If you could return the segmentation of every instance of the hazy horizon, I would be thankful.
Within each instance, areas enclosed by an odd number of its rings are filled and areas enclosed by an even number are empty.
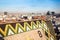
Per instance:
[[[35,12],[40,13],[50,11],[54,11],[58,13],[60,13],[60,0],[0,0],[0,12],[5,12],[3,11],[12,12]]]

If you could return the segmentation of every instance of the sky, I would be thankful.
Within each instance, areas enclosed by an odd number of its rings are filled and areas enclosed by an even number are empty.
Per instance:
[[[3,11],[12,12],[40,12],[53,11],[60,12],[60,0],[0,0],[0,12],[5,12]]]

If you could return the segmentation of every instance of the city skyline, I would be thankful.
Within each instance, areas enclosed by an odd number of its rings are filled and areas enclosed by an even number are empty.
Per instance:
[[[0,12],[5,12],[3,11],[12,12],[39,12],[52,11],[60,12],[60,0],[0,0]]]

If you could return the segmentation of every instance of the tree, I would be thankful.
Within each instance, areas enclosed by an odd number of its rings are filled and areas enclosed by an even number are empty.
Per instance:
[[[7,12],[4,12],[4,15],[7,15]]]
[[[48,10],[47,15],[50,15],[50,12]]]
[[[51,12],[52,15],[56,14],[54,13],[56,12]]]

